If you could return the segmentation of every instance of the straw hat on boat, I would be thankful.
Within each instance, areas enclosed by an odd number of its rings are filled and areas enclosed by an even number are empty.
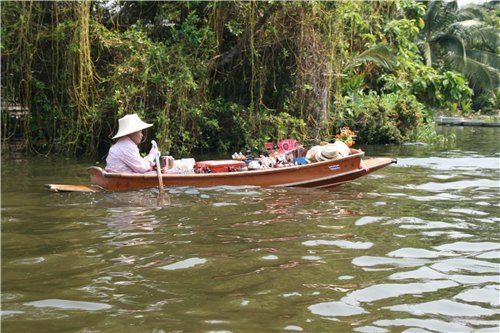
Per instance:
[[[325,146],[324,146],[321,153],[322,157],[326,158],[327,159],[331,159],[335,158],[339,154],[339,150],[335,145],[329,144]]]
[[[306,154],[306,159],[310,161],[314,161],[316,158],[317,152],[320,150],[321,146],[317,145],[318,146],[314,146],[309,149]]]
[[[319,161],[324,161],[332,159],[337,157],[338,155],[339,150],[338,149],[335,145],[331,144],[326,144],[328,145],[320,146],[320,148],[316,154],[316,161],[321,162]]]
[[[142,130],[149,127],[153,126],[153,124],[149,124],[142,121],[137,114],[128,114],[118,120],[119,128],[117,134],[112,138],[114,139],[122,137]]]
[[[341,157],[346,157],[350,155],[350,148],[343,142],[339,140],[338,140],[332,145],[335,145],[337,147],[339,155],[341,155]]]

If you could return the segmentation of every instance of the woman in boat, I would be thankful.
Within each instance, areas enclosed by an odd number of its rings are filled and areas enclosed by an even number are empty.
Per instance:
[[[137,114],[129,114],[118,120],[119,128],[113,139],[118,139],[112,146],[109,151],[106,161],[106,171],[116,173],[145,173],[152,170],[155,163],[155,158],[158,151],[155,147],[152,147],[147,156],[143,158],[140,155],[138,146],[141,142],[143,137],[142,130],[149,127],[153,126],[153,124],[149,124],[142,121]]]

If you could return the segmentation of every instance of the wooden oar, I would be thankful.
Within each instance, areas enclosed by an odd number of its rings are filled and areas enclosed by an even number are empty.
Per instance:
[[[95,186],[73,185],[53,184],[45,184],[44,186],[48,188],[51,192],[100,192],[104,190],[101,187]]]
[[[159,150],[155,157],[155,160],[157,171],[159,185],[159,189],[158,204],[163,206],[164,205],[169,205],[170,201],[168,197],[166,201],[165,197],[165,193],[163,185],[163,180],[161,170],[160,158],[160,154]],[[154,148],[155,147],[157,151],[159,149],[155,140],[152,140],[151,142]]]

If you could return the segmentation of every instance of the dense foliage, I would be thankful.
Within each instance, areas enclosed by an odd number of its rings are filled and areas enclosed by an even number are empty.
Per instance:
[[[447,10],[432,3],[393,0],[389,1],[280,2],[270,1],[189,1],[181,2],[137,1],[95,2],[85,1],[15,1],[1,2],[2,103],[18,103],[29,108],[29,116],[15,116],[2,105],[2,141],[20,137],[29,149],[39,152],[86,153],[107,152],[119,117],[134,112],[155,125],[148,135],[158,141],[162,150],[181,155],[190,153],[195,148],[222,149],[238,149],[248,145],[257,149],[265,142],[290,137],[306,142],[331,139],[342,125],[348,125],[358,133],[358,142],[396,143],[419,139],[419,131],[428,125],[436,109],[461,110],[498,108],[498,54],[499,42],[486,39],[485,34],[466,34],[469,30],[458,29],[465,16],[458,15],[459,10],[453,6],[453,18],[438,31],[432,20],[442,19]],[[445,32],[455,42],[460,38],[468,51],[464,60],[474,59],[476,66],[489,75],[491,84],[468,84],[479,78],[456,66],[452,57],[458,44],[444,43]],[[481,20],[483,29],[498,34],[499,22],[494,6],[488,4],[473,18]]]

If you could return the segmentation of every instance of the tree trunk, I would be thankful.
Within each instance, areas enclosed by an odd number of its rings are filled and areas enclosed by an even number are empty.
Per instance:
[[[298,101],[302,107],[302,116],[307,122],[311,139],[316,141],[320,141],[328,126],[329,93],[331,82],[331,64],[329,60],[326,46],[322,42],[318,31],[315,30],[313,16],[308,20],[302,20],[301,27],[299,46],[297,81]],[[311,14],[304,11],[304,16],[311,16]]]

